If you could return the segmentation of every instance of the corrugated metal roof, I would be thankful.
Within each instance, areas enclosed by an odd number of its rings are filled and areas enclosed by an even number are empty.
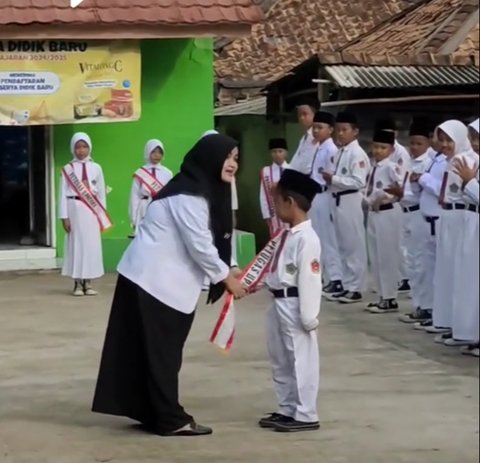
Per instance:
[[[424,88],[440,86],[478,85],[480,81],[479,69],[474,66],[363,66],[341,65],[334,65],[332,66],[325,66],[325,70],[340,87],[345,88]]]
[[[224,106],[219,107],[215,109],[215,116],[226,116],[249,115],[266,115],[266,97],[262,97],[242,102]]]

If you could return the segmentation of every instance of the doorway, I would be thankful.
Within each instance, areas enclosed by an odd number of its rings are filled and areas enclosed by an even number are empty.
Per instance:
[[[48,130],[46,126],[20,127],[0,126],[0,250],[16,249],[26,247],[52,247],[51,218],[51,196],[50,179],[51,179]]]

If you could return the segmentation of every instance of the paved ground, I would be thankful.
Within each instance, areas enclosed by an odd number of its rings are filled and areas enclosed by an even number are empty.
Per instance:
[[[102,280],[100,297],[75,299],[68,295],[69,283],[54,274],[22,275],[0,275],[0,462],[5,463],[89,463],[97,462],[140,463],[211,463],[230,462],[266,463],[281,461],[299,463],[474,463],[478,462],[478,360],[459,356],[457,349],[434,345],[428,335],[416,332],[396,321],[396,315],[377,316],[364,313],[361,306],[339,307],[328,304],[323,305],[321,330],[322,378],[320,405],[322,428],[319,432],[291,435],[282,435],[257,429],[255,425],[258,416],[273,409],[274,403],[263,337],[263,314],[267,296],[260,294],[238,305],[238,335],[233,353],[225,356],[207,343],[218,309],[201,307],[187,348],[182,380],[184,404],[199,420],[214,427],[216,433],[212,437],[192,439],[151,437],[135,430],[127,420],[91,414],[89,410],[114,280],[111,276]]]

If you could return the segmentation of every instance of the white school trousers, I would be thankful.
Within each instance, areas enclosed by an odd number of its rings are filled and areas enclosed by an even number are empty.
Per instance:
[[[343,285],[345,290],[356,292],[362,292],[366,290],[367,260],[366,237],[364,222],[364,214],[362,206],[362,194],[359,192],[345,195],[333,200],[335,204],[333,211],[334,224],[338,242],[338,248],[343,267]]]
[[[434,282],[436,261],[437,241],[439,229],[439,217],[426,217],[422,215],[422,223],[419,222],[419,238],[418,243],[420,250],[420,255],[417,284],[418,288],[414,291],[418,293],[418,304],[421,309],[433,311],[434,305]]]
[[[278,413],[303,422],[318,422],[317,400],[319,385],[319,351],[316,331],[307,332],[303,329],[300,318],[298,298],[275,299],[267,313],[267,345],[272,368],[274,387],[279,408]]]
[[[321,244],[322,254],[321,258],[324,281],[326,283],[333,281],[342,281],[342,264],[339,253],[333,218],[332,210],[334,206],[333,199],[330,193],[327,191],[315,196],[310,213],[312,225],[320,240]]]

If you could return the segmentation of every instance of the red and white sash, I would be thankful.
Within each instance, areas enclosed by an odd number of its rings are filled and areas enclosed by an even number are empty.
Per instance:
[[[151,172],[149,172],[146,168],[142,167],[135,172],[134,178],[138,179],[143,186],[149,191],[151,196],[155,196],[164,186],[158,179],[153,176]]]
[[[270,167],[264,168],[261,173],[261,182],[262,182],[269,211],[270,217],[268,220],[270,232],[270,237],[274,236],[281,230],[285,228],[283,224],[276,214],[272,192],[274,187],[273,176],[273,169],[271,165]],[[269,169],[267,174],[266,169]]]
[[[112,227],[113,224],[106,210],[94,194],[90,190],[77,176],[72,165],[68,163],[62,170],[65,179],[71,188],[80,199],[92,212],[96,216],[102,232]]]
[[[263,285],[274,257],[277,248],[282,239],[282,233],[277,233],[268,243],[245,269],[240,280],[250,293],[258,291]],[[227,294],[219,318],[209,340],[214,344],[227,352],[232,346],[235,333],[235,316],[234,299],[232,294]]]

